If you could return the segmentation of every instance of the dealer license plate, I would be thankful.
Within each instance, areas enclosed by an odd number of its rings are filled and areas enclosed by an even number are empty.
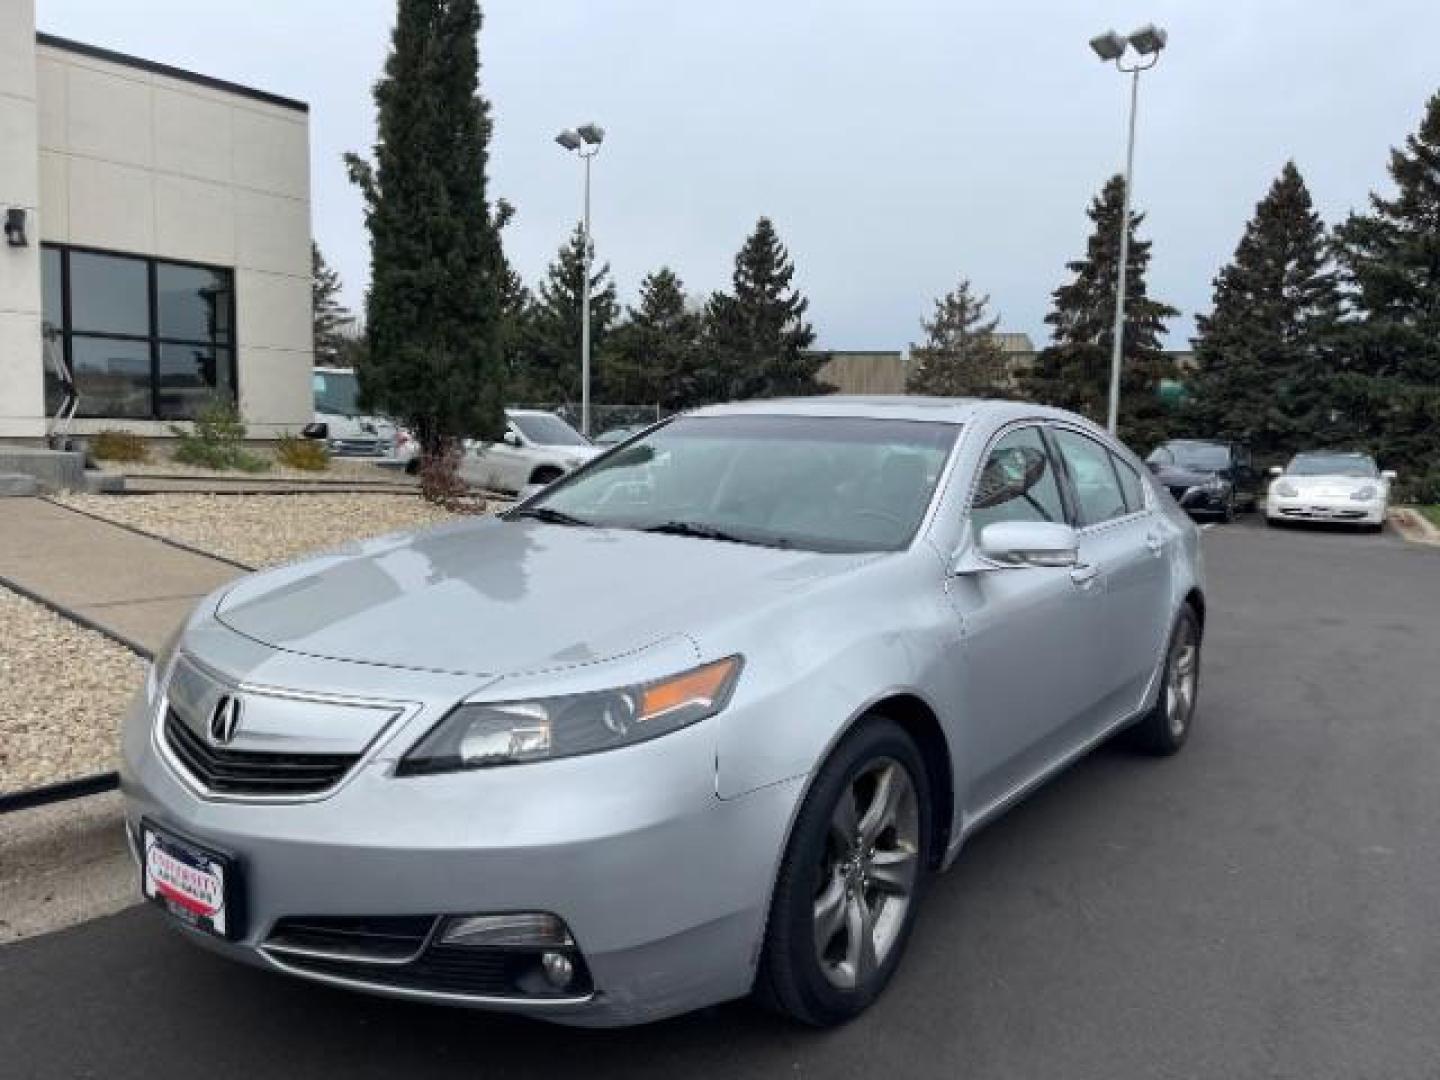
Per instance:
[[[172,916],[194,928],[222,938],[234,938],[239,932],[233,898],[238,892],[234,858],[197,845],[144,822],[141,829],[143,854],[143,892],[145,897],[166,909]]]

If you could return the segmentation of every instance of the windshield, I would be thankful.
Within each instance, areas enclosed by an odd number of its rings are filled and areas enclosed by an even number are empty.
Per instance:
[[[1301,454],[1294,457],[1286,468],[1287,474],[1303,476],[1343,476],[1373,478],[1379,474],[1376,464],[1367,454]]]
[[[1175,443],[1168,443],[1155,449],[1146,460],[1149,464],[1172,465],[1182,469],[1209,471],[1227,468],[1231,465],[1229,448],[1224,445]]]
[[[558,416],[543,413],[510,414],[508,419],[530,442],[542,446],[586,446],[591,444],[587,439]]]
[[[358,404],[358,379],[352,372],[325,372],[315,371],[312,380],[315,411],[322,413],[350,416],[361,415],[361,410]]]
[[[959,430],[956,425],[902,420],[776,416],[683,417],[572,475],[537,498],[523,511],[547,512],[594,526],[716,535],[720,539],[825,552],[889,551],[908,545],[922,518]]]

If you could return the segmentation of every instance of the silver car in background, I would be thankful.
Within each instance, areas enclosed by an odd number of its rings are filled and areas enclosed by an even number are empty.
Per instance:
[[[811,1025],[843,1023],[879,995],[898,965],[929,875],[955,860],[966,839],[1041,782],[1121,729],[1145,752],[1171,754],[1186,742],[1196,704],[1205,603],[1196,529],[1129,452],[1087,421],[1057,410],[1000,402],[831,397],[710,407],[672,420],[603,456],[504,515],[374,540],[243,579],[204,601],[157,663],[125,722],[122,771],[129,833],[148,895],[193,939],[246,962],[333,985],[597,1026],[642,1022],[750,994]]]

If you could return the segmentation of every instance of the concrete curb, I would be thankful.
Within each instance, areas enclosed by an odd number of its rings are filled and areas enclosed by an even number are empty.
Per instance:
[[[1389,510],[1389,521],[1407,542],[1436,546],[1440,546],[1440,530],[1424,515],[1409,507],[1400,507]]]

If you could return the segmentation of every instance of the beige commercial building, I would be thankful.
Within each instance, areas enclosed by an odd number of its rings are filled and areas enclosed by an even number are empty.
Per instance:
[[[0,268],[0,439],[40,440],[65,399],[65,368],[78,392],[75,433],[118,427],[159,436],[213,399],[235,401],[255,438],[291,432],[311,419],[310,213],[308,112],[304,103],[35,31],[33,0],[0,0]]]

